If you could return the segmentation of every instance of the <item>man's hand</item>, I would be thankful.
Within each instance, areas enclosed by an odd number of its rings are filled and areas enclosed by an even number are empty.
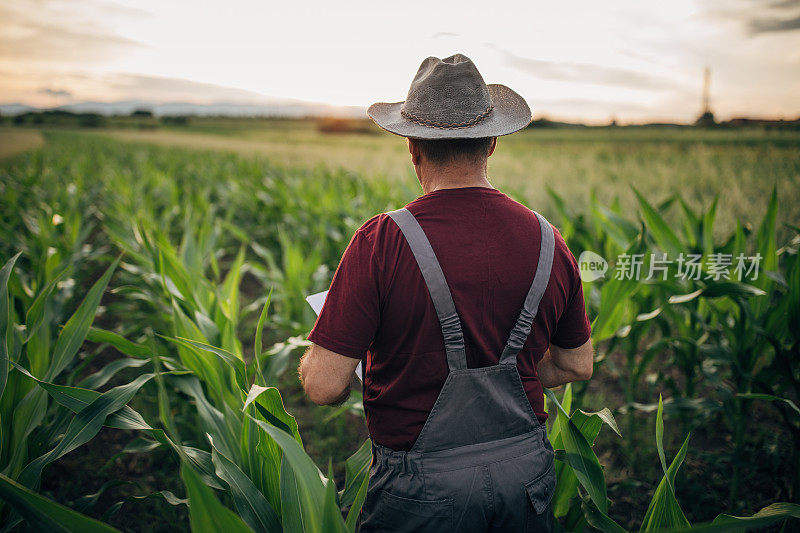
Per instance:
[[[553,388],[569,382],[587,380],[591,378],[593,371],[593,348],[590,338],[584,345],[573,349],[564,349],[552,344],[537,365],[539,379],[543,387]]]
[[[308,397],[315,403],[319,405],[340,405],[346,401],[350,394],[350,384],[359,360],[338,354],[323,347],[312,343],[301,358],[298,370],[299,378]]]

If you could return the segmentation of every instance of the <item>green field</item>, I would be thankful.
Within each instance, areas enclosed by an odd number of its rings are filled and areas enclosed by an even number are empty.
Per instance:
[[[0,367],[0,486],[0,522],[48,525],[50,519],[88,529],[86,515],[126,531],[159,531],[250,528],[257,530],[347,530],[363,498],[366,430],[358,393],[342,407],[317,407],[306,400],[294,370],[315,317],[303,296],[326,288],[353,231],[374,214],[399,207],[421,194],[403,138],[381,133],[322,134],[313,121],[197,119],[185,127],[85,129],[0,128],[0,263],[7,265],[0,277],[1,348],[13,363]],[[560,228],[575,256],[588,249],[607,257],[652,251],[761,254],[763,275],[753,280],[675,280],[636,282],[612,279],[583,285],[597,353],[593,380],[558,389],[548,402],[550,438],[557,450],[556,514],[565,530],[647,530],[707,522],[723,512],[747,517],[776,502],[800,503],[800,237],[800,133],[753,130],[704,130],[685,128],[544,128],[501,138],[488,170],[494,186],[540,212]],[[750,524],[779,528],[785,516],[800,516],[800,507],[784,503]]]
[[[684,128],[532,128],[517,134],[500,138],[497,150],[490,159],[489,176],[494,185],[524,198],[535,208],[547,214],[549,201],[546,190],[550,187],[579,212],[586,207],[592,194],[605,204],[618,198],[624,210],[636,208],[636,199],[631,188],[636,187],[653,202],[661,202],[678,191],[690,206],[697,209],[708,206],[714,197],[719,197],[718,234],[734,228],[736,219],[748,224],[755,222],[766,207],[769,190],[777,186],[783,222],[800,221],[800,132],[752,130],[696,130]],[[272,162],[293,167],[310,168],[320,166],[346,169],[370,179],[397,180],[415,184],[416,180],[404,139],[376,129],[372,134],[326,134],[320,132],[313,121],[196,119],[190,127],[149,129],[118,128],[90,133],[126,141],[265,157]],[[18,145],[37,133],[8,128],[0,130],[4,145]],[[87,134],[87,130],[73,130],[74,135]]]
[[[593,129],[532,129],[499,139],[498,149],[490,159],[489,176],[496,187],[513,191],[547,213],[547,187],[552,188],[578,210],[585,206],[593,192],[604,204],[618,197],[624,208],[635,208],[636,202],[630,186],[637,187],[655,203],[679,191],[693,208],[707,206],[716,195],[720,197],[719,232],[730,229],[737,219],[753,223],[766,206],[768,191],[777,185],[786,221],[800,220],[800,132],[728,131],[704,131],[656,129],[597,128]],[[373,135],[328,135],[318,132],[311,122],[271,124],[259,128],[235,123],[226,127],[196,125],[191,130],[153,131],[116,130],[110,134],[124,140],[261,155],[290,166],[322,165],[345,168],[373,179],[416,180],[404,139],[380,131]]]

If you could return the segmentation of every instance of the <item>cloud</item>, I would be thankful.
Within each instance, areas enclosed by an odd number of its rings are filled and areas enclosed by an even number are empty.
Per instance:
[[[492,46],[501,53],[506,64],[515,69],[540,78],[561,81],[626,87],[631,89],[660,90],[671,87],[675,84],[669,80],[636,71],[598,65],[570,62],[559,62],[522,57],[497,47]]]
[[[769,3],[768,7],[779,9],[790,8],[795,8],[800,7],[800,2],[797,0],[774,0]]]
[[[460,37],[460,34],[451,32],[435,32],[431,37],[431,39],[434,39],[450,37]]]
[[[745,30],[748,35],[755,36],[766,33],[788,32],[800,29],[800,1],[796,0],[711,0],[703,6],[702,10],[710,20],[732,23]]]
[[[83,63],[95,61],[102,61],[114,58],[127,49],[147,46],[142,43],[123,37],[98,31],[87,30],[87,25],[68,17],[62,18],[54,17],[52,12],[33,13],[18,11],[6,5],[0,5],[0,18],[3,22],[0,28],[0,59],[6,60],[51,63],[55,61]]]
[[[60,97],[69,97],[73,94],[69,91],[61,89],[45,88],[40,88],[37,92],[44,95]]]
[[[87,12],[91,14],[92,18],[96,18],[100,15],[104,14],[114,16],[119,16],[127,18],[132,17],[154,17],[153,13],[139,7],[128,6],[107,0],[80,0],[80,6],[76,6],[76,0],[25,0],[28,5],[35,4],[35,10],[41,15],[63,15],[69,13],[74,15],[81,11]]]
[[[244,103],[250,103],[263,102],[266,97],[260,93],[232,87],[180,78],[164,77],[130,73],[124,73],[107,76],[104,80],[111,91],[122,98],[135,98],[148,99],[156,101],[169,101],[216,102],[220,101]]]
[[[789,18],[774,17],[766,18],[755,18],[748,21],[748,30],[751,35],[756,35],[764,33],[770,33],[791,31],[800,29],[800,14]]]
[[[96,9],[113,16],[121,16],[125,18],[136,17],[154,17],[155,15],[151,12],[138,7],[127,6],[111,2],[97,0],[92,2],[91,2]]]
[[[540,111],[546,114],[543,110],[552,109],[561,112],[568,110],[579,114],[594,113],[600,111],[604,113],[642,113],[652,111],[652,106],[641,103],[624,101],[614,101],[586,98],[558,98],[554,99],[539,99],[533,110],[535,116]]]

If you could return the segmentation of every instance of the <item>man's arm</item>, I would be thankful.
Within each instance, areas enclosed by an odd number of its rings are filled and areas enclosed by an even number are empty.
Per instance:
[[[350,386],[356,367],[361,360],[341,355],[316,344],[312,343],[301,358],[298,370],[299,378],[308,397],[315,403],[319,405],[340,405],[346,401],[350,394]]]
[[[593,348],[590,338],[586,343],[576,348],[570,349],[561,348],[552,344],[537,365],[539,379],[543,387],[550,388],[556,387],[570,382],[587,380],[591,378],[593,371]]]

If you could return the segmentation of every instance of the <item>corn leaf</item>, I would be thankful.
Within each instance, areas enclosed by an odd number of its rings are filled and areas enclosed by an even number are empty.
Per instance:
[[[714,298],[726,296],[733,298],[743,299],[753,296],[762,296],[766,294],[763,290],[752,285],[735,281],[722,281],[711,283],[701,291],[702,296],[710,298]]]
[[[76,311],[66,323],[57,340],[54,348],[51,364],[44,378],[45,381],[53,381],[71,361],[84,341],[88,333],[95,316],[98,305],[114,271],[121,258],[116,258],[101,277],[94,284],[87,293],[84,299]]]
[[[191,467],[184,463],[181,468],[181,475],[187,490],[190,514],[190,524],[193,532],[202,533],[217,533],[221,532],[230,533],[248,532],[253,531],[238,516],[229,509],[221,504],[214,494],[211,488],[205,485]]]
[[[690,525],[678,503],[673,490],[675,476],[685,457],[689,439],[688,434],[678,453],[670,465],[665,475],[659,484],[649,505],[639,532],[656,530],[666,527],[681,527]]]
[[[91,327],[87,335],[87,340],[98,343],[105,343],[109,344],[122,353],[129,356],[139,358],[145,358],[152,355],[150,348],[142,344],[137,344],[128,340],[116,333],[101,328]]]
[[[323,532],[342,533],[347,533],[348,529],[342,517],[342,514],[337,499],[337,492],[335,484],[333,480],[333,470],[332,463],[329,459],[328,474],[328,479],[325,491],[325,499],[322,513],[323,527]]]
[[[570,418],[550,389],[545,389],[545,392],[558,409],[558,418],[561,425],[561,436],[567,455],[567,460],[581,484],[586,490],[595,504],[603,513],[607,513],[608,503],[604,474],[598,460],[586,438],[580,430]]]
[[[281,519],[285,531],[313,531],[310,525],[312,519],[307,517],[306,515],[315,511],[311,508],[303,509],[304,501],[304,497],[298,485],[295,473],[288,461],[282,458],[279,471],[279,483],[281,502]]]
[[[121,370],[128,368],[138,368],[150,362],[149,360],[128,358],[120,358],[109,363],[100,370],[86,377],[77,384],[80,387],[90,389],[98,389],[104,385]]]
[[[622,437],[620,430],[610,408],[605,408],[596,412],[586,412],[580,409],[575,411],[572,415],[571,419],[581,431],[584,435],[589,443],[593,444],[603,424],[607,425],[618,435]]]
[[[8,371],[8,360],[10,359],[9,344],[9,338],[12,334],[13,330],[11,322],[10,306],[8,290],[8,281],[14,265],[22,252],[17,252],[0,270],[0,398],[2,398],[7,381]]]
[[[301,530],[314,532],[322,531],[322,506],[325,500],[325,487],[322,481],[322,474],[302,447],[294,438],[281,429],[260,420],[254,419],[259,426],[274,439],[283,452],[281,475],[281,491],[283,503],[282,509],[284,529],[295,530],[286,521],[287,515],[291,516],[289,503],[299,502],[295,509],[299,509],[299,513],[294,516],[294,524],[304,526]],[[288,470],[294,474],[293,481],[287,480],[286,488],[288,492],[284,498],[284,475]]]
[[[656,435],[657,451],[661,464],[664,475],[667,480],[670,489],[674,496],[674,488],[667,474],[668,470],[663,445],[663,434],[664,430],[663,417],[663,406],[662,397],[660,393],[659,398],[656,420]]]
[[[53,449],[28,464],[19,476],[19,480],[22,485],[32,489],[38,489],[42,470],[49,464],[69,452],[89,441],[98,433],[108,416],[122,408],[127,404],[144,384],[155,376],[154,374],[144,374],[127,384],[116,387],[100,395],[87,406],[76,414],[70,423],[64,436]]]
[[[581,502],[581,509],[586,520],[591,526],[605,533],[628,533],[627,530],[618,524],[605,513],[599,510],[590,499],[584,498]]]
[[[676,527],[689,526],[689,523],[680,507],[675,494],[674,483],[675,477],[685,457],[689,439],[688,434],[678,453],[667,469],[663,443],[663,402],[660,394],[656,420],[656,444],[664,475],[655,492],[646,512],[640,531],[648,531],[665,527]]]
[[[223,455],[214,444],[213,439],[209,436],[212,447],[212,459],[218,476],[227,483],[230,488],[239,515],[255,532],[282,532],[282,527],[278,516],[263,495],[252,482],[233,461]]]
[[[800,519],[800,505],[786,502],[775,502],[761,509],[753,515],[748,517],[734,516],[723,514],[718,515],[713,521],[694,525],[690,527],[674,528],[660,530],[664,533],[729,533],[750,531],[763,528],[789,518]],[[785,526],[781,531],[790,531]]]
[[[226,419],[225,415],[216,408],[207,398],[204,393],[200,381],[193,375],[177,377],[174,381],[176,388],[194,399],[198,414],[206,432],[211,434],[217,447],[228,457],[234,457],[238,448],[238,437],[241,428],[232,428]]]
[[[647,201],[639,191],[634,188],[632,188],[639,202],[640,209],[648,230],[653,237],[656,244],[661,250],[666,252],[672,257],[677,257],[682,250],[682,244],[680,240],[661,215]]]
[[[298,426],[295,418],[287,412],[280,393],[276,387],[261,387],[254,384],[248,394],[243,410],[250,405],[255,405],[258,414],[271,424],[281,429],[294,438],[302,445],[302,441],[300,437]]]
[[[354,500],[348,511],[345,523],[349,531],[354,533],[356,529],[358,519],[363,506],[368,488],[368,478],[361,485],[355,496]]]
[[[264,384],[264,378],[261,366],[261,357],[263,353],[262,333],[266,321],[269,305],[271,301],[272,291],[271,287],[257,323],[254,341],[254,360],[256,368],[256,383]]]
[[[778,270],[778,262],[776,238],[777,200],[777,189],[774,185],[767,209],[757,233],[755,241],[757,246],[756,251],[761,257],[759,268],[762,274],[757,279],[753,280],[753,284],[768,293],[771,292],[774,282],[762,272]],[[759,316],[766,311],[770,304],[769,299],[763,298],[752,303],[754,315]]]
[[[771,401],[782,402],[789,406],[797,415],[800,415],[800,409],[795,402],[790,399],[776,396],[768,394],[756,393],[737,393],[736,396],[753,399],[758,399],[762,400]]]
[[[178,343],[183,343],[216,355],[223,361],[229,365],[235,371],[241,387],[243,388],[247,382],[245,374],[245,369],[243,361],[234,354],[223,349],[213,346],[209,344],[182,337],[168,339]]]
[[[45,314],[45,305],[51,293],[63,276],[65,271],[62,271],[49,282],[39,293],[36,297],[33,303],[26,313],[26,333],[25,342],[27,343],[39,330],[44,320]]]
[[[362,488],[369,475],[369,470],[372,460],[371,440],[367,439],[356,452],[349,457],[345,463],[345,488],[341,491],[340,498],[341,505],[343,508],[353,504],[358,493]]]
[[[119,531],[110,526],[81,514],[40,495],[0,474],[0,499],[8,503],[28,524],[34,531],[87,533]]]

